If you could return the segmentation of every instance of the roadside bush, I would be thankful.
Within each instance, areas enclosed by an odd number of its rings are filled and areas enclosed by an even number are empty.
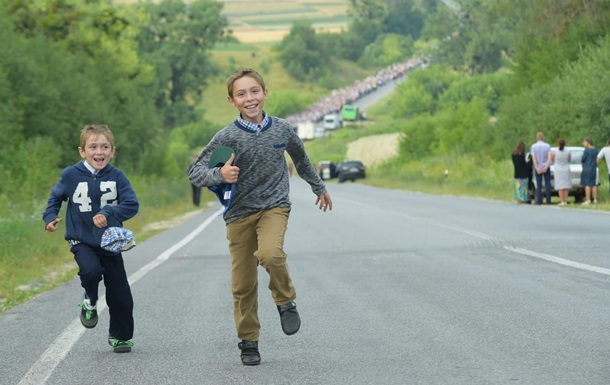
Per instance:
[[[596,45],[584,51],[580,60],[569,65],[564,69],[561,76],[542,86],[524,90],[507,98],[501,105],[498,123],[495,129],[497,136],[496,145],[502,144],[505,148],[512,146],[520,139],[533,139],[536,131],[543,131],[548,141],[553,141],[560,137],[565,138],[568,143],[580,145],[584,136],[591,136],[597,144],[605,142],[610,134],[610,96],[607,91],[610,87],[610,75],[607,70],[610,65],[610,38],[604,38]]]

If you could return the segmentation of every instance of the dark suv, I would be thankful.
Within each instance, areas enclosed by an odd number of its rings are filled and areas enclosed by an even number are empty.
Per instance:
[[[337,166],[337,174],[338,182],[341,183],[349,180],[354,181],[357,179],[365,178],[365,168],[362,162],[358,160],[348,160],[350,161],[345,161]]]

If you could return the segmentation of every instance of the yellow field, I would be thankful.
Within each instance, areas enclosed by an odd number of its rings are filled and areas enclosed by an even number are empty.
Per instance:
[[[348,14],[348,0],[261,0],[257,1],[237,0],[215,0],[224,5],[222,13],[229,21],[228,29],[242,43],[276,42],[281,40],[289,31],[294,22],[303,19],[310,21],[314,29],[319,32],[339,32],[346,29],[350,18]],[[114,0],[115,3],[134,3],[139,0]],[[186,4],[191,0],[184,0]]]
[[[264,0],[260,1],[224,0],[223,15],[229,19],[229,28],[240,42],[247,43],[268,42],[279,41],[288,33],[292,25],[296,21],[304,19],[310,21],[315,29],[320,32],[338,32],[345,29],[349,20],[347,0],[330,0],[326,1],[314,0]]]
[[[252,27],[244,27],[233,30],[233,36],[243,43],[250,43],[271,42],[280,41],[288,34],[290,27],[278,29],[268,30]],[[322,32],[337,33],[346,29],[342,26],[340,27],[317,27],[315,28],[317,32]]]

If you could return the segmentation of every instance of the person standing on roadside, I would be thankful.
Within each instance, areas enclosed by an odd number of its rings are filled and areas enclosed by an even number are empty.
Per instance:
[[[512,160],[514,168],[514,195],[517,203],[524,203],[527,201],[528,185],[529,178],[525,152],[525,142],[519,141],[512,154]]]
[[[572,183],[570,167],[571,155],[570,151],[564,148],[566,143],[564,139],[558,139],[558,150],[552,154],[554,169],[554,178],[555,188],[558,192],[560,200],[559,206],[566,206],[569,192],[572,187]]]
[[[593,196],[593,203],[598,204],[597,173],[597,162],[598,150],[593,146],[591,137],[585,137],[583,141],[583,145],[585,149],[581,160],[582,164],[581,185],[585,187],[585,192],[586,200],[581,204],[588,205],[591,203],[591,199]]]
[[[549,144],[544,141],[544,136],[542,132],[538,132],[536,136],[536,142],[531,147],[530,151],[534,169],[535,170],[536,186],[536,204],[542,204],[542,180],[544,179],[545,192],[547,204],[551,204],[551,186],[550,182],[551,178],[550,172],[551,154],[551,148]]]
[[[597,156],[597,163],[599,163],[600,162],[602,158],[604,158],[607,166],[608,176],[609,183],[610,181],[610,138],[607,142],[607,145],[600,150]],[[609,194],[610,192],[610,183],[609,184]]]
[[[194,206],[196,207],[200,207],[201,195],[201,190],[202,188],[191,183],[192,191],[192,201]],[[192,159],[192,161],[191,165],[197,160],[198,154],[195,154]],[[189,168],[190,170],[190,165]]]

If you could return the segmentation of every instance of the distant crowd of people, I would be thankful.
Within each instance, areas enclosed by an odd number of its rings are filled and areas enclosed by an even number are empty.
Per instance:
[[[526,153],[526,147],[523,141],[518,142],[512,154],[512,160],[514,167],[514,190],[515,200],[519,203],[530,203],[529,191],[535,189],[535,204],[543,204],[542,189],[544,183],[545,203],[551,205],[551,164],[553,164],[553,183],[560,200],[559,206],[566,206],[569,193],[573,186],[570,165],[572,161],[572,154],[566,147],[566,141],[562,138],[557,139],[557,149],[552,149],[550,145],[544,141],[544,136],[542,132],[538,132],[536,136],[536,142],[531,145],[529,153]],[[584,137],[583,142],[584,151],[581,158],[582,170],[580,177],[580,183],[585,191],[585,198],[582,205],[598,204],[598,174],[597,165],[603,158],[608,166],[610,182],[610,139],[607,146],[598,151],[590,137]]]
[[[394,64],[379,71],[375,74],[364,79],[355,81],[352,85],[338,89],[332,90],[331,94],[323,98],[302,112],[287,116],[286,120],[295,125],[300,122],[308,121],[315,122],[321,121],[325,115],[338,112],[342,109],[343,105],[349,104],[353,103],[362,97],[374,91],[379,87],[396,80],[403,78],[408,72],[425,63],[425,60],[420,58],[412,58],[405,62]]]

